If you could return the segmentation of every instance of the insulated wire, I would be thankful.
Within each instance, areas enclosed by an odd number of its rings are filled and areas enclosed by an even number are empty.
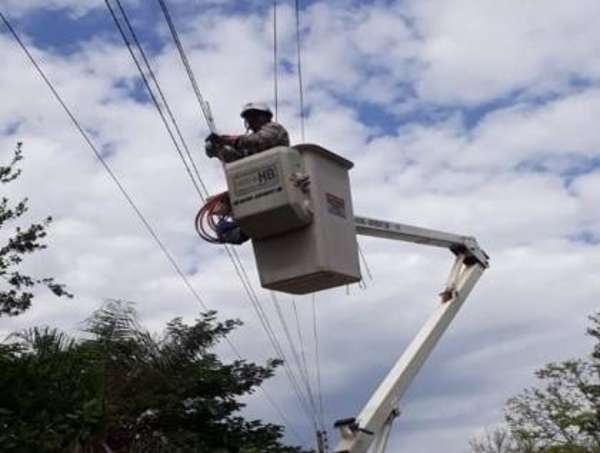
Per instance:
[[[262,325],[266,332],[273,346],[278,357],[282,360],[285,372],[299,398],[302,399],[302,395],[298,384],[294,381],[294,377],[289,367],[284,353],[273,331],[256,295],[249,294],[250,299]],[[249,285],[249,279],[236,251],[226,246],[227,253],[232,261],[237,274],[248,294],[248,289],[246,285]],[[312,418],[308,409],[306,402],[300,402],[309,418]],[[141,53],[143,51],[138,41],[136,41]],[[150,87],[147,84],[147,87],[150,91]],[[154,82],[158,85],[158,81]]]
[[[38,73],[42,78],[71,121],[108,174],[144,226],[173,267],[182,279],[185,285],[204,310],[208,311],[207,307],[200,296],[195,290],[171,254],[133,200],[92,141],[63,99],[30,52],[12,26],[5,15],[0,10],[0,17],[16,41],[28,58]]]
[[[320,408],[314,395],[314,391],[310,383],[310,376],[308,370],[303,337],[297,308],[296,300],[292,297],[292,304],[294,313],[295,323],[298,339],[300,347],[300,351],[305,378],[307,382],[308,389],[312,404],[313,404],[315,413],[320,415]],[[322,431],[325,431],[325,425],[324,420],[321,415],[319,419],[320,425],[319,429]]]
[[[306,142],[305,129],[305,116],[304,93],[304,86],[302,68],[301,26],[301,19],[300,15],[301,11],[299,0],[295,0],[295,17],[296,31],[297,69],[300,113],[301,135],[302,142]],[[317,313],[316,309],[315,296],[312,295],[313,332],[315,343],[315,355],[317,378],[317,391],[319,402],[319,412],[322,430],[325,431],[324,411],[321,381],[321,374],[319,352],[319,345],[317,329]]]
[[[313,333],[315,349],[315,358],[317,374],[317,389],[319,401],[319,406],[320,416],[322,421],[322,425],[325,426],[324,419],[324,407],[322,394],[321,373],[319,347],[319,342],[317,322],[316,297],[313,293],[312,298],[312,303]]]
[[[209,104],[205,100],[200,90],[192,69],[187,58],[187,56],[179,38],[179,35],[173,22],[168,8],[164,0],[158,0],[171,34],[176,45],[188,76],[192,85],[194,91],[203,115],[212,134],[217,132],[217,131]]]
[[[269,323],[268,318],[251,286],[249,279],[237,252],[226,247],[228,253],[233,262],[236,272],[240,278],[248,294],[258,316],[260,321],[276,351],[282,359],[284,364],[284,368],[292,385],[296,390],[302,405],[306,407],[306,401],[301,392],[299,391],[297,382],[291,370],[287,365],[284,352],[276,337],[275,333]],[[206,110],[210,111],[207,104],[203,98],[178,35],[167,6],[163,0],[158,0],[174,40],[178,49],[179,53],[200,105],[211,130],[215,130],[212,116],[209,112],[208,116]],[[274,40],[275,46],[274,55],[275,63],[277,60],[277,53],[276,46],[277,38],[276,31],[277,27],[276,22],[276,0],[274,0]],[[277,115],[278,107],[278,99],[277,74],[275,74],[275,92],[276,102],[275,109]],[[313,400],[313,396],[309,394],[310,400]],[[240,265],[236,265],[236,260]]]
[[[282,360],[284,368],[290,382],[294,388],[297,396],[306,410],[307,403],[301,392],[293,374],[286,359],[285,354],[273,330],[256,294],[253,289],[245,269],[235,249],[225,246],[227,252],[233,263],[235,270],[245,289],[264,329],[276,352]],[[166,3],[164,0],[158,0],[166,21],[183,63],[199,103],[206,119],[211,128],[215,130],[212,115],[206,113],[206,109],[210,110],[201,93],[199,87],[180,39]],[[308,411],[309,418],[314,419]]]
[[[306,370],[302,366],[301,358],[295,346],[294,341],[287,324],[279,303],[276,298],[273,298],[273,303],[288,342],[288,345],[292,353],[292,355],[300,372],[300,376],[307,391],[309,404],[311,409],[316,416],[318,414],[318,410],[308,377]],[[313,423],[317,424],[318,417],[316,417]]]
[[[165,256],[183,281],[185,285],[199,304],[205,311],[209,311],[207,306],[189,281],[169,251],[153,229],[148,221],[140,210],[96,147],[70,109],[23,42],[4,14],[0,10],[0,17],[13,37],[44,81],[73,124],[76,128],[119,190]],[[286,426],[301,442],[301,437],[288,421],[265,389],[259,387],[264,393],[266,398],[279,414],[286,424]],[[232,342],[226,337],[226,341],[239,359],[243,358]]]
[[[366,259],[366,257],[359,243],[357,241],[357,246],[360,257],[364,267],[367,275],[370,280],[374,280],[371,272],[370,267]]]
[[[118,18],[109,0],[104,1],[122,38],[125,43],[152,100],[184,165],[189,176],[199,195],[203,202],[208,193],[208,191],[201,177],[192,157],[188,146],[175,119],[171,109],[157,80],[153,70],[132,26],[127,14],[122,5],[121,0],[115,0],[127,28],[142,58],[143,63],[155,86],[166,111],[194,170],[197,180],[194,177],[179,145],[168,123],[160,104],[153,91],[146,75]],[[201,187],[197,186],[199,181]]]
[[[273,56],[274,78],[274,98],[275,120],[278,121],[278,51],[277,20],[277,0],[273,0]]]
[[[285,373],[302,407],[309,419],[314,421],[316,415],[311,413],[310,405],[307,401],[290,367],[284,351],[280,344],[264,310],[249,280],[248,276],[236,251],[226,246],[226,250],[234,255],[236,259],[231,258],[234,267],[243,284],[247,294],[272,345],[278,357],[282,360]],[[273,293],[270,294],[275,297]]]
[[[301,31],[301,16],[300,0],[295,0],[295,20],[296,30],[297,70],[299,98],[301,137],[302,142],[306,142],[305,123],[304,81],[303,83],[302,60]],[[317,330],[317,313],[316,308],[315,297],[313,294],[312,299],[313,332],[315,343],[315,356],[317,380],[317,392],[319,403],[319,412],[321,428],[324,432],[326,431],[325,424],[321,378],[321,374],[319,352],[319,344]]]
[[[295,0],[295,8],[296,30],[297,58],[297,70],[299,89],[300,116],[301,124],[301,134],[302,142],[305,143],[305,123],[304,100],[304,93],[302,73],[301,46],[300,17],[300,9],[299,0]]]
[[[303,337],[300,325],[299,319],[296,302],[294,298],[291,299],[292,303],[294,315],[295,323],[296,330],[300,347],[300,356],[302,360],[302,364],[303,368],[307,381],[310,384],[308,377],[308,370],[305,351]],[[311,390],[311,396],[312,394],[312,388]]]

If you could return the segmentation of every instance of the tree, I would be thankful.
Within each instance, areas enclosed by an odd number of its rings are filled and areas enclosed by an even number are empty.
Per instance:
[[[302,449],[281,444],[283,427],[242,418],[238,412],[243,406],[237,398],[254,391],[266,379],[272,376],[279,361],[269,361],[264,367],[240,360],[225,364],[210,350],[239,325],[240,321],[217,322],[215,312],[203,313],[194,325],[186,325],[179,318],[169,322],[162,337],[153,336],[139,326],[131,304],[109,300],[88,319],[86,328],[87,338],[76,340],[52,329],[34,329],[15,335],[13,342],[0,347],[0,452],[128,452],[241,452],[302,453]]]
[[[586,333],[594,339],[595,345],[591,354],[587,357],[549,364],[536,372],[536,376],[541,382],[541,386],[529,389],[508,401],[505,408],[508,436],[505,449],[492,450],[493,443],[487,438],[471,441],[471,451],[475,453],[507,453],[520,452],[543,453],[600,453],[600,313],[590,317],[591,324]],[[475,447],[487,447],[479,450]]]
[[[25,228],[17,226],[13,234],[9,234],[6,243],[0,245],[0,276],[6,285],[0,288],[0,316],[5,315],[13,316],[22,313],[30,307],[34,296],[32,290],[37,285],[44,285],[53,293],[58,296],[73,297],[66,290],[64,285],[56,283],[53,278],[35,278],[25,274],[18,270],[25,256],[47,247],[41,242],[47,235],[46,231],[52,220],[50,216],[39,223],[34,223]],[[20,201],[13,206],[9,205],[9,201],[5,196],[0,201],[0,230],[7,227],[9,223],[16,221],[28,211],[27,198]],[[0,166],[0,185],[6,185],[17,179],[22,171],[15,166],[22,158],[22,144],[18,142],[12,161],[6,166]]]
[[[509,431],[503,427],[499,427],[491,430],[486,430],[483,437],[471,439],[469,442],[470,451],[473,453],[515,453],[519,451]]]

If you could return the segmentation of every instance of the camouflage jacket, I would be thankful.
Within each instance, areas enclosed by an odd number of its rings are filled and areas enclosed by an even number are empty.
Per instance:
[[[258,131],[242,136],[238,140],[236,144],[236,148],[243,151],[249,155],[261,152],[277,146],[289,146],[290,144],[288,133],[284,127],[275,122],[268,122],[261,127]]]

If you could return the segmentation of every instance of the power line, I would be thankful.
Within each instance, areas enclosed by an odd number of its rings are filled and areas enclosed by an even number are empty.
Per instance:
[[[185,68],[186,72],[191,83],[200,107],[209,128],[212,133],[216,133],[217,131],[209,104],[205,100],[200,90],[192,69],[190,65],[184,48],[179,38],[179,35],[173,21],[168,8],[164,0],[158,0],[160,6],[164,16]]]
[[[297,70],[299,90],[300,117],[301,125],[301,134],[302,142],[305,142],[305,122],[304,99],[304,93],[302,71],[301,48],[301,39],[300,16],[300,7],[299,0],[295,0],[295,8],[296,30],[297,58]]]
[[[195,290],[171,254],[126,190],[101,154],[91,140],[81,125],[56,89],[27,48],[6,17],[0,10],[0,17],[16,41],[46,84],[52,93],[92,151],[119,190],[160,249],[167,258],[173,267],[182,279],[184,283],[204,310],[208,311],[207,307],[201,298]]]
[[[308,405],[300,390],[297,382],[275,333],[270,324],[267,316],[263,309],[257,296],[252,287],[244,267],[236,251],[226,247],[227,252],[256,312],[262,325],[278,356],[282,359],[285,372],[309,418],[316,417],[316,411],[312,395],[309,388],[309,397],[310,405],[314,412],[312,417],[307,407]],[[163,0],[158,0],[187,73],[205,118],[212,131],[216,130],[210,109],[201,93],[182,44],[166,4]],[[185,142],[181,136],[179,130],[162,92],[136,35],[119,0],[116,0],[123,16],[157,88],[173,122],[186,149]],[[119,24],[106,0],[123,38],[128,46],[148,89],[153,97],[151,89]],[[160,111],[160,107],[155,100],[156,107]],[[201,179],[194,165],[198,178]]]
[[[311,299],[312,305],[313,333],[315,349],[315,359],[317,374],[317,390],[319,401],[319,408],[320,416],[322,421],[322,425],[325,426],[324,419],[324,407],[322,393],[321,373],[319,347],[319,341],[317,321],[316,296],[313,294]]]
[[[306,379],[309,384],[309,389],[311,398],[314,399],[312,388],[311,389],[305,350],[303,337],[298,314],[296,302],[294,298],[292,298],[292,303],[294,315],[295,323],[296,330],[300,347],[300,356],[302,360],[302,365]],[[315,403],[315,412],[317,412],[316,407]]]
[[[316,417],[318,413],[318,409],[317,408],[308,376],[306,370],[302,366],[300,356],[294,344],[293,339],[278,301],[274,297],[273,303],[288,342],[288,345],[292,353],[292,355],[300,372],[301,379],[307,391],[309,404],[312,412]]]
[[[96,147],[70,109],[23,42],[4,14],[0,10],[0,17],[17,43],[21,48],[44,81],[52,93],[72,122],[112,180],[127,201],[151,236],[169,261],[186,286],[200,305],[206,311],[210,311],[191,284],[169,251],[156,233],[140,210]],[[266,391],[266,390],[259,386],[259,387],[284,421],[292,433],[301,441],[301,438]],[[237,357],[242,360],[242,356],[232,342],[226,337],[227,344],[228,343]]]
[[[235,250],[225,246],[227,252],[234,266],[236,273],[240,279],[244,288],[263,327],[278,356],[283,362],[284,370],[305,411],[307,404],[298,386],[292,371],[289,367],[285,354],[273,330],[257,296],[253,289],[244,266]],[[204,116],[211,130],[216,130],[210,109],[203,97],[198,86],[197,82],[171,16],[166,2],[162,0],[158,0],[162,11],[185,68],[186,72],[191,83]],[[143,55],[143,49],[136,38],[136,44]],[[127,19],[127,15],[121,7],[121,11],[125,19]],[[312,418],[309,411],[307,411],[307,417]],[[151,89],[148,83],[146,85],[150,92]],[[111,10],[108,0],[105,1]],[[159,85],[155,78],[155,84]],[[115,1],[120,4],[120,0]],[[135,32],[131,32],[135,37]]]
[[[198,194],[203,201],[208,194],[208,191],[201,177],[192,157],[188,146],[175,119],[171,109],[167,100],[151,66],[144,50],[140,43],[120,0],[115,0],[122,17],[129,32],[141,56],[145,67],[153,82],[175,130],[193,168],[195,172],[196,180],[171,129],[160,104],[141,65],[123,28],[109,0],[104,1],[122,38],[125,43],[152,100],[175,147]]]
[[[368,263],[365,255],[363,252],[362,248],[358,242],[357,241],[357,246],[360,257],[366,273],[369,279],[373,281],[373,277],[370,268],[369,263]]]
[[[240,279],[263,328],[267,334],[276,354],[282,361],[282,365],[294,392],[307,416],[314,424],[315,414],[311,414],[311,407],[304,396],[293,372],[289,365],[286,355],[272,327],[256,293],[249,279],[246,271],[236,251],[226,246],[226,249],[230,255],[233,264],[237,274]],[[276,296],[271,292],[271,297],[276,299]]]
[[[277,9],[278,7],[277,0],[273,0],[273,56],[274,78],[274,98],[275,120],[278,121],[278,47],[277,24]]]
[[[305,116],[304,85],[302,67],[301,27],[301,19],[300,15],[301,11],[299,0],[295,0],[295,15],[296,35],[297,75],[298,81],[299,103],[300,114],[301,136],[302,143],[306,141],[305,130]],[[322,432],[320,433],[326,435],[324,416],[324,409],[322,393],[320,360],[319,351],[320,349],[319,344],[317,324],[316,298],[313,294],[312,299],[313,333],[315,349],[315,361],[317,377],[317,390],[319,410],[319,414]],[[296,308],[294,302],[294,310]],[[319,433],[316,434],[319,438]]]

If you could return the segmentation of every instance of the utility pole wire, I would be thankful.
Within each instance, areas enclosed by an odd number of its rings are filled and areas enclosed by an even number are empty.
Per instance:
[[[198,303],[205,311],[209,311],[209,309],[189,281],[177,263],[172,255],[158,236],[147,220],[96,147],[70,109],[23,42],[4,14],[0,10],[0,17],[11,34],[23,51],[38,73],[42,78],[53,95],[90,148],[103,167],[135,213],[175,270]],[[301,441],[301,437],[285,417],[270,395],[266,392],[265,388],[258,386],[270,403],[275,409],[293,434]],[[226,338],[226,341],[232,349],[235,355],[242,361],[241,355],[230,339]]]
[[[278,119],[278,46],[277,23],[277,0],[273,0],[273,57],[274,79],[274,98],[275,120],[276,122]]]
[[[208,191],[199,173],[186,142],[177,123],[167,100],[151,66],[144,50],[139,41],[126,12],[123,7],[120,0],[115,0],[122,17],[146,68],[155,86],[166,111],[194,170],[197,180],[194,177],[179,145],[171,129],[160,104],[140,63],[134,52],[131,44],[109,0],[104,1],[122,38],[125,43],[142,79],[153,102],[178,153],[194,186],[203,202],[208,195]]]
[[[309,393],[314,405],[316,414],[319,414],[319,409],[314,395],[314,391],[310,383],[310,375],[308,371],[306,356],[305,352],[304,341],[299,319],[296,301],[293,297],[292,299],[292,303],[294,315],[295,323],[296,330],[300,347],[300,351],[305,378],[309,384]],[[324,430],[324,424],[323,420],[319,420],[320,424],[320,430]]]
[[[322,393],[321,373],[320,360],[320,353],[317,319],[316,300],[316,296],[313,294],[311,298],[312,305],[313,333],[315,349],[315,357],[317,376],[317,390],[319,401],[319,409],[322,425],[325,426],[324,418],[324,407]]]
[[[305,122],[304,99],[304,92],[302,72],[301,47],[301,37],[300,14],[300,7],[299,0],[295,0],[296,35],[297,53],[297,70],[299,90],[300,117],[301,125],[301,137],[303,144],[306,140],[305,135]]]
[[[182,61],[194,91],[200,107],[211,133],[217,133],[216,127],[212,113],[208,104],[203,97],[187,57],[186,53],[180,40],[179,35],[173,22],[168,8],[164,0],[157,0],[160,6],[174,41],[179,52],[180,57]]]
[[[315,418],[314,423],[318,422],[318,410],[308,376],[306,372],[302,367],[301,357],[298,352],[295,346],[294,341],[278,301],[274,297],[273,303],[287,339],[289,348],[300,372],[301,379],[307,391],[308,399],[312,413],[315,414]]]
[[[236,273],[240,279],[244,288],[263,327],[276,353],[283,363],[285,373],[309,419],[316,419],[316,414],[311,415],[307,401],[303,394],[289,365],[283,349],[273,329],[256,293],[253,288],[244,266],[235,250],[225,245],[225,248],[234,266]],[[156,0],[158,1],[176,46],[185,69],[205,118],[212,131],[216,130],[209,107],[203,97],[183,46],[166,2],[163,0]]]
[[[0,17],[17,43],[26,55],[38,73],[42,78],[71,121],[108,174],[110,178],[117,187],[155,242],[184,282],[185,286],[187,287],[204,310],[208,312],[208,308],[193,287],[169,251],[159,237],[118,178],[91,140],[88,135],[56,89],[18,35],[4,14],[0,10]]]

